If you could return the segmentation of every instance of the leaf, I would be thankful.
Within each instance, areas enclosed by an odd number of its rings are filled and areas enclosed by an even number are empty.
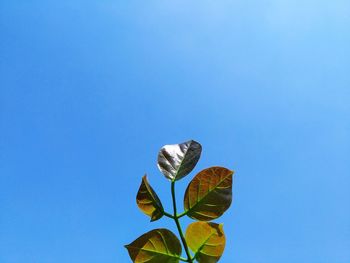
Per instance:
[[[200,157],[202,149],[201,145],[195,141],[191,140],[180,144],[166,145],[162,147],[159,153],[158,158],[158,167],[165,177],[173,181],[179,180],[191,172],[197,163]]]
[[[136,201],[138,206],[142,212],[151,217],[151,221],[155,221],[161,218],[163,215],[164,210],[161,202],[159,198],[153,189],[150,185],[147,179],[146,175],[142,177],[142,181],[139,189],[137,194]]]
[[[211,167],[199,172],[189,184],[186,190],[184,200],[185,213],[190,217],[202,221],[209,221],[219,217],[230,207],[232,200],[232,179],[233,171],[222,167]]]
[[[180,242],[176,236],[170,231],[166,229],[156,229],[144,234],[128,245],[125,246],[129,253],[130,257],[134,263],[175,263],[179,262],[180,255],[182,250]]]
[[[223,225],[214,223],[202,222],[194,222],[188,226],[185,236],[188,245],[195,254],[195,259],[200,263],[213,263],[217,262],[220,258],[224,251],[226,241],[223,229]]]

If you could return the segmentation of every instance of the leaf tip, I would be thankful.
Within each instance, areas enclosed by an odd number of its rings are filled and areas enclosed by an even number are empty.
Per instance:
[[[162,213],[160,216],[152,215],[151,220],[150,218],[150,222],[152,222],[156,221],[162,217],[163,215]]]

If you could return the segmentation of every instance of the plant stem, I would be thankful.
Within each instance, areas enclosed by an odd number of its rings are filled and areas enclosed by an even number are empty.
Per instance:
[[[173,211],[174,213],[173,218],[176,224],[181,240],[187,256],[187,262],[192,263],[193,263],[193,260],[189,251],[189,249],[186,241],[184,237],[182,229],[180,224],[178,215],[177,214],[176,198],[175,193],[175,181],[172,181],[171,184],[171,190],[173,205]]]
[[[178,258],[180,261],[187,262],[188,262],[188,259],[180,257]]]
[[[188,211],[186,211],[182,213],[177,216],[179,218],[180,218],[186,215]]]
[[[163,210],[163,214],[168,217],[174,219],[174,216],[164,211]]]

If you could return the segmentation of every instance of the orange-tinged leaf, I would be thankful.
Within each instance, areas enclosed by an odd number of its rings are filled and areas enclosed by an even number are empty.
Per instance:
[[[228,209],[232,202],[232,181],[233,171],[223,167],[211,167],[199,172],[193,179],[188,186],[185,193],[184,202],[185,211],[189,217],[202,221],[209,221],[219,217]]]
[[[151,221],[154,221],[160,219],[163,215],[164,210],[161,202],[159,198],[153,189],[150,185],[147,179],[147,175],[143,176],[141,184],[137,194],[136,201],[138,206],[142,212],[151,217]]]
[[[130,257],[134,263],[178,263],[181,253],[182,248],[180,242],[176,236],[170,231],[166,229],[156,229],[142,235],[130,244],[125,246],[129,253]]]
[[[224,250],[226,241],[223,229],[223,225],[214,223],[204,222],[194,222],[188,226],[185,237],[188,245],[195,254],[195,259],[200,263],[214,263],[218,261],[222,255]]]

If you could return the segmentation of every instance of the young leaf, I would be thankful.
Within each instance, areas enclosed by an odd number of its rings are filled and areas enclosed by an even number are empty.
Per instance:
[[[142,212],[151,217],[151,221],[155,221],[161,218],[163,215],[164,210],[161,202],[159,198],[153,189],[150,185],[147,179],[147,175],[143,176],[141,184],[137,194],[136,201],[138,206]]]
[[[188,226],[185,237],[188,245],[195,254],[195,259],[200,263],[214,263],[218,261],[223,253],[225,246],[226,241],[223,229],[223,225],[214,223],[202,222],[194,222]]]
[[[184,205],[186,213],[189,217],[202,221],[209,221],[219,217],[230,207],[232,200],[232,179],[233,171],[222,167],[211,167],[199,172],[189,184],[186,190],[184,200]]]
[[[163,146],[160,151],[158,157],[158,167],[165,177],[173,181],[178,180],[182,178],[191,172],[197,163],[200,157],[202,148],[200,144],[195,141],[191,140],[180,144],[168,145]]]
[[[166,229],[156,229],[144,234],[138,238],[130,244],[125,246],[129,253],[130,257],[134,263],[145,263],[143,262],[152,263],[178,263],[181,253],[182,248],[180,242],[176,236],[170,231]]]

